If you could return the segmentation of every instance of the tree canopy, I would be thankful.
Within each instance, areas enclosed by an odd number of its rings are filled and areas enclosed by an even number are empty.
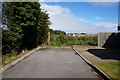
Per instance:
[[[40,8],[40,4],[37,2],[3,2],[2,4],[3,8],[2,10],[2,14],[3,18],[2,16],[3,26],[4,24],[2,31],[3,29],[3,53],[8,53],[14,51],[12,50],[21,51],[23,49],[31,49],[41,44],[46,42],[47,37],[48,33],[48,31],[50,23],[48,15],[46,12],[41,10]],[[7,29],[4,29],[4,27],[6,27],[7,25]]]
[[[58,30],[49,29],[50,33],[54,35],[65,35],[66,33],[64,31]]]

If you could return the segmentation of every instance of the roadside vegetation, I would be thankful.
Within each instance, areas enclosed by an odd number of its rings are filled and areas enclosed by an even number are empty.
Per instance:
[[[97,46],[98,42],[98,38],[97,34],[95,35],[91,35],[93,36],[89,35],[85,34],[87,33],[82,33],[80,34],[85,36],[71,36],[73,35],[70,36],[63,31],[59,30],[56,30],[50,29],[50,35],[51,33],[50,38],[50,46],[51,46],[55,47],[53,46],[60,47],[65,46],[80,45],[90,45]],[[73,33],[76,34],[78,33]]]
[[[17,52],[10,53],[2,56],[2,65],[0,65],[0,69],[1,68],[10,63],[21,57],[30,52],[36,49],[36,48],[44,46],[45,45],[40,45],[42,46],[39,46],[30,50],[27,50],[27,49],[22,52],[21,52],[18,54],[15,53]]]
[[[84,36],[80,36],[80,37],[75,36],[61,35],[51,35],[50,40],[50,45],[53,46],[58,46],[56,47],[65,46],[78,45],[90,45],[97,46],[98,42],[98,39],[97,35],[93,36],[86,36],[88,35]]]
[[[49,28],[50,23],[48,15],[46,12],[46,11],[41,10],[40,5],[41,7],[40,3],[36,2],[2,2],[2,28],[0,30],[2,30],[2,61],[3,65],[5,65],[14,60],[17,59],[18,55],[24,54],[28,52],[33,49],[42,44],[47,43],[48,34]],[[23,49],[26,52],[22,53]]]
[[[26,50],[24,52],[21,52],[18,54],[16,52],[10,53],[2,56],[2,65],[1,65],[1,68],[4,67],[6,65],[12,62],[26,54],[29,53],[31,50]],[[33,50],[33,49],[32,49]]]
[[[118,62],[113,62],[99,63],[94,64],[98,67],[110,77],[114,80],[120,80],[120,71],[119,73],[120,69],[120,61]]]

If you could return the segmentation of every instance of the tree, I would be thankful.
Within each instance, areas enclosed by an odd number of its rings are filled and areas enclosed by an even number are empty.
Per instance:
[[[86,35],[86,33],[81,33],[82,35]]]
[[[21,14],[17,11],[19,10],[16,5],[18,4],[16,3],[3,3],[2,6],[3,6],[2,13],[3,11],[2,16],[3,16],[2,19],[3,23],[3,27],[5,26],[7,26],[7,28],[5,31],[4,28],[3,29],[3,39],[2,37],[3,41],[3,54],[6,53],[12,52],[14,50],[19,51],[19,49],[21,44],[23,33],[22,35],[23,30],[22,29],[19,25],[20,25],[20,21],[19,18],[21,17],[17,16]]]
[[[66,33],[64,31],[58,30],[49,29],[50,33],[54,35],[66,35]]]
[[[41,11],[40,14],[39,18],[38,31],[38,41],[39,45],[46,42],[46,41],[48,37],[49,26],[51,23],[50,24],[48,13],[47,15],[46,11]]]
[[[37,38],[38,38],[38,34],[39,20],[39,16],[41,11],[40,6],[40,4],[36,2],[31,2],[27,3],[21,3],[25,5],[22,5],[21,10],[22,8],[24,12],[22,13],[24,17],[23,19],[22,17],[21,24],[21,25],[23,32],[24,36],[23,34],[23,46],[26,48],[31,49],[37,46],[38,45],[37,41],[38,43]]]
[[[41,11],[40,6],[41,5],[37,2],[9,2],[5,2],[2,4],[3,8],[3,15],[2,13],[3,17],[2,19],[3,23],[3,50],[4,53],[8,53],[9,51],[9,54],[12,50],[21,51],[23,49],[31,49],[37,46],[38,45],[42,44],[47,39],[48,31],[49,27],[48,27],[50,23],[49,18],[47,13],[46,15],[46,12]],[[6,30],[4,27],[7,27]]]

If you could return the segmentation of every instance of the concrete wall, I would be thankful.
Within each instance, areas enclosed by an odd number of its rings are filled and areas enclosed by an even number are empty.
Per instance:
[[[100,32],[98,35],[98,45],[99,47],[108,48],[119,48],[120,50],[120,33],[104,32]]]

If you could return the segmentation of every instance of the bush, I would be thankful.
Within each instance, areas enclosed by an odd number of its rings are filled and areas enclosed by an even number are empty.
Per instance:
[[[61,35],[58,37],[59,41],[63,44],[67,42],[66,41],[65,35]]]

